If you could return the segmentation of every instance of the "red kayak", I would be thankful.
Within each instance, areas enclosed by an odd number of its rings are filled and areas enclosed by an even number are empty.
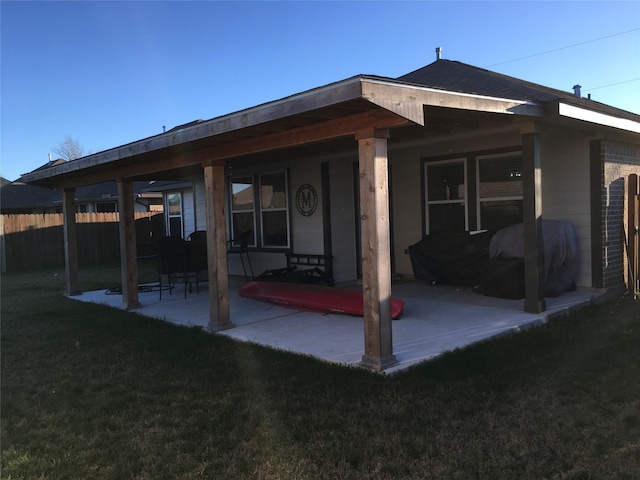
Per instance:
[[[273,303],[284,307],[293,308],[321,313],[334,313],[363,316],[363,295],[362,291],[356,291],[316,285],[273,282],[252,281],[247,283],[240,288],[239,292],[241,296]],[[398,319],[403,312],[404,302],[397,299],[391,299],[391,313],[392,319]]]

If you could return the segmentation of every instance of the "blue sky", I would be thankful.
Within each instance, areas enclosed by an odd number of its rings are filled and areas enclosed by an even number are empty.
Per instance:
[[[640,1],[607,2],[510,1],[310,2],[122,1],[16,2],[1,0],[1,73],[0,174],[11,181],[47,162],[49,153],[69,135],[89,152],[97,152],[151,136],[194,119],[208,119],[363,73],[396,77],[435,61],[435,47],[442,46],[444,57],[567,91],[577,84],[595,100],[640,114]]]

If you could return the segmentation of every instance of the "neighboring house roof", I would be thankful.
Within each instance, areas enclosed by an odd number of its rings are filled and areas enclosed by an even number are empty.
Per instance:
[[[51,160],[32,171],[31,173],[45,170],[52,167],[63,164],[65,164],[67,161],[61,158],[55,160]]]
[[[15,181],[0,188],[0,210],[4,213],[21,213],[36,209],[61,207],[63,194],[59,191]],[[75,203],[106,202],[117,201],[117,185],[113,182],[104,182],[99,184],[78,187],[75,192]],[[150,182],[140,181],[134,183],[134,194],[139,195],[144,193],[146,198],[153,190],[147,187]]]
[[[5,177],[0,177],[0,187],[2,187],[6,185],[11,183],[11,181],[4,178]]]
[[[17,181],[4,186],[0,190],[0,209],[2,213],[23,212],[30,210],[42,208],[49,208],[61,205],[62,196],[60,192],[52,189],[30,185]]]

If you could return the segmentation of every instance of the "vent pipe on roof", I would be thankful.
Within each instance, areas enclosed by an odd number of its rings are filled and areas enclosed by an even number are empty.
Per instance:
[[[441,47],[436,47],[435,51],[436,53],[436,60],[440,60],[441,59],[442,49]]]
[[[579,84],[573,86],[574,94],[576,97],[581,98],[581,85],[577,85]]]

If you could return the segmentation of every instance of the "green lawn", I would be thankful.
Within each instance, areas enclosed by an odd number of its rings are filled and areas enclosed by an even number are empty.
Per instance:
[[[148,319],[132,313],[63,298],[64,274],[60,271],[2,275],[1,442],[3,479],[402,479],[430,478],[461,479],[640,479],[640,303],[627,298],[584,310],[524,333],[485,342],[390,377],[334,365]],[[82,286],[89,290],[118,285],[118,267],[82,271]]]

